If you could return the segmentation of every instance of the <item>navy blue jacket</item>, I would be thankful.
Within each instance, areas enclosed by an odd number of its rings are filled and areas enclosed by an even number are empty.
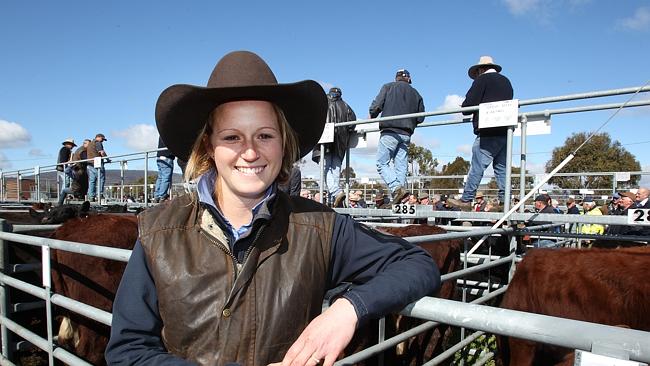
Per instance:
[[[373,101],[369,109],[371,118],[375,118],[381,113],[383,117],[422,112],[425,111],[423,100],[418,91],[407,82],[403,81],[396,81],[383,85],[379,93]],[[413,117],[381,122],[379,123],[380,131],[389,130],[402,134],[412,135],[417,125],[424,121],[424,117],[414,118]]]
[[[488,72],[480,75],[475,79],[467,93],[464,101],[462,107],[476,106],[482,103],[509,100],[513,98],[513,89],[509,79],[499,73],[493,72]],[[479,111],[462,113],[466,115],[473,114],[473,130],[475,135],[482,136],[500,136],[505,135],[507,131],[507,127],[498,127],[479,130]]]

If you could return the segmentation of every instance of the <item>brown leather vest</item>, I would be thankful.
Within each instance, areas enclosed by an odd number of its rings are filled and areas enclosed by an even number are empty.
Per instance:
[[[238,362],[245,366],[262,365],[281,361],[288,349],[311,320],[321,312],[330,260],[330,248],[335,213],[304,199],[291,198],[278,191],[270,221],[252,235],[257,236],[244,264],[238,265],[229,250],[224,235],[210,213],[199,205],[196,195],[185,195],[139,214],[140,239],[157,289],[159,311],[163,322],[162,339],[169,352],[202,365],[222,365],[228,362]]]

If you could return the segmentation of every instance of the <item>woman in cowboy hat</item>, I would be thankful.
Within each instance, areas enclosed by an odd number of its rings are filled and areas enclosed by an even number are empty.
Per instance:
[[[156,105],[156,121],[161,137],[176,156],[188,161],[184,179],[196,181],[197,192],[178,197],[146,211],[139,216],[139,236],[114,302],[111,338],[106,353],[108,364],[184,364],[218,365],[234,362],[244,365],[266,365],[277,361],[285,365],[331,365],[350,340],[356,327],[434,291],[440,284],[438,271],[428,255],[402,240],[374,232],[316,202],[299,197],[290,197],[277,189],[277,184],[286,181],[293,163],[311,150],[318,140],[324,126],[327,103],[324,91],[316,82],[309,80],[291,84],[278,84],[271,70],[260,57],[250,52],[238,51],[224,56],[215,67],[206,87],[175,85],[163,91]],[[329,290],[330,307],[321,314],[323,297]]]

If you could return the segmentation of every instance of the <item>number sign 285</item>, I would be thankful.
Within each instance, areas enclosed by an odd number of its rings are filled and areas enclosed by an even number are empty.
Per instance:
[[[643,225],[650,226],[650,209],[642,209],[628,209],[628,224],[635,225]]]
[[[416,214],[416,207],[415,205],[403,204],[393,204],[392,206],[392,210],[393,214],[401,216],[415,216]]]

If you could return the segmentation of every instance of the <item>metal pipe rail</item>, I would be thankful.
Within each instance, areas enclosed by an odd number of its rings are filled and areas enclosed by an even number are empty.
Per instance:
[[[644,362],[650,362],[650,332],[642,331],[554,317],[486,306],[461,303],[455,301],[426,297],[405,307],[399,314],[429,320],[438,321],[442,323],[484,331],[490,333],[499,334],[568,348],[592,351],[595,344],[604,343],[618,347],[628,353],[632,360]]]
[[[603,216],[587,215],[551,214],[529,213],[514,213],[509,216],[511,221],[536,223],[541,222],[546,223],[550,222],[557,223],[578,223],[591,224],[614,225],[629,225],[626,216],[602,215]],[[422,210],[418,212],[416,218],[432,217],[437,218],[449,218],[469,221],[476,220],[486,220],[497,221],[503,217],[503,213],[497,212],[478,212]],[[353,216],[365,216],[391,218],[397,219],[406,218],[414,218],[410,217],[396,215],[389,209],[355,208],[335,208],[336,212]]]
[[[591,234],[569,233],[544,233],[546,237],[565,238],[595,240],[617,241],[636,242],[650,242],[650,236],[642,236],[620,235],[609,235]],[[537,238],[536,232],[528,232],[524,230],[518,230],[513,234],[517,236],[527,235],[531,235],[532,237]]]
[[[0,240],[8,240],[35,246],[48,247],[55,249],[59,249],[80,254],[105,258],[124,262],[128,262],[131,254],[130,250],[109,247],[91,244],[87,244],[79,245],[79,243],[48,238],[35,237],[21,234],[17,234],[4,232],[0,232]]]
[[[515,231],[515,229],[511,227],[492,229],[491,228],[479,229],[471,231],[437,234],[408,237],[402,238],[405,240],[412,243],[418,243],[434,241],[439,241],[451,239],[461,239],[486,235],[503,234],[511,233]],[[562,225],[564,224],[544,224],[542,225],[532,226],[527,229],[532,232],[536,230],[542,230]]]
[[[510,264],[515,257],[514,252],[508,256],[501,259],[474,266],[457,271],[445,274],[441,276],[441,282],[457,279],[466,275],[478,272],[490,268],[506,264]]]
[[[61,226],[61,224],[47,225],[34,225],[18,224],[16,225],[11,225],[11,231],[14,233],[37,232],[40,231],[54,230]]]
[[[650,87],[646,87],[639,86],[637,87],[624,88],[565,95],[561,96],[547,97],[524,100],[519,100],[519,106],[560,102],[567,101],[621,95],[638,93],[636,91],[645,92],[650,91]],[[478,111],[479,106],[473,106],[471,107],[455,108],[426,112],[406,114],[395,116],[382,117],[371,119],[358,119],[355,121],[336,123],[335,127],[343,126],[388,121],[397,119],[408,118],[427,117],[441,115]]]
[[[376,355],[406,340],[430,329],[437,327],[441,323],[433,321],[427,321],[425,323],[378,343],[359,352],[346,357],[338,361],[334,364],[335,366],[352,365]],[[503,294],[507,290],[507,286],[490,293],[480,298],[476,299],[471,302],[473,304],[481,304]]]
[[[49,344],[47,340],[30,331],[9,319],[3,316],[0,316],[0,323],[16,334],[32,343],[39,348],[46,351],[49,349]],[[92,366],[92,365],[73,354],[62,348],[57,347],[52,351],[53,356],[69,365],[76,366]]]

